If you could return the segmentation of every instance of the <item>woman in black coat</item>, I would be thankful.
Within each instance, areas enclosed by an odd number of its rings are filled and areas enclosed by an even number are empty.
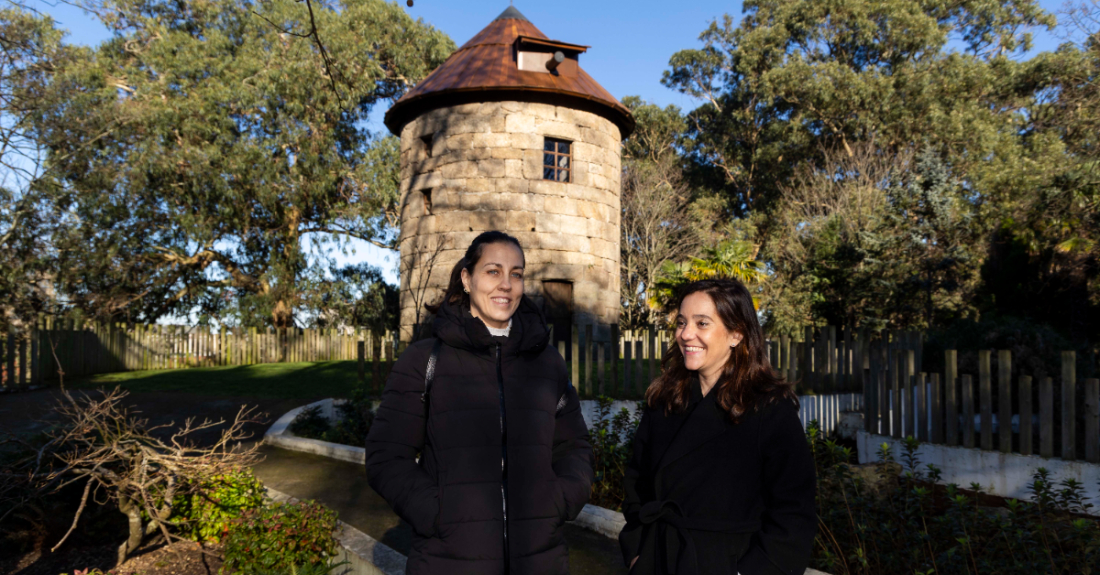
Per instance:
[[[768,364],[764,341],[750,294],[740,282],[729,280],[703,280],[686,286],[677,307],[676,342],[664,359],[662,375],[646,391],[647,406],[635,438],[633,456],[626,469],[624,512],[627,522],[620,536],[621,549],[632,575],[668,574],[687,575],[801,575],[807,567],[816,529],[814,462],[798,416],[798,403],[791,386],[778,377]]]
[[[589,499],[593,477],[592,452],[576,392],[569,383],[564,359],[548,343],[548,327],[538,308],[523,293],[524,255],[517,240],[500,232],[487,232],[477,237],[452,272],[451,283],[440,305],[433,307],[435,336],[412,344],[394,365],[366,443],[366,465],[369,483],[415,531],[406,569],[408,575],[431,574],[462,575],[558,575],[568,573],[568,556],[563,536],[563,522],[575,519]],[[425,397],[425,374],[434,349],[437,353],[431,387]]]

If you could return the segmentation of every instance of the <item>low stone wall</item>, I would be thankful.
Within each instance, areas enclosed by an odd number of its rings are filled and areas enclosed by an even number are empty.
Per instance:
[[[1035,472],[1041,467],[1050,471],[1052,480],[1056,483],[1066,479],[1074,479],[1081,482],[1087,498],[1095,505],[1100,505],[1100,465],[1079,461],[1070,461],[988,451],[978,449],[921,443],[917,453],[923,471],[931,463],[943,471],[942,480],[945,484],[953,483],[965,487],[972,483],[980,484],[989,494],[1026,500],[1030,498],[1028,487]],[[861,431],[856,434],[859,463],[877,462],[879,447],[884,443],[888,444],[897,461],[901,461],[904,441],[890,437]]]

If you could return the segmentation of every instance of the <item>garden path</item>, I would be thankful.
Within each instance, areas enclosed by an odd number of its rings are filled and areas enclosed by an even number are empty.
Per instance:
[[[340,519],[403,554],[407,554],[411,543],[411,528],[394,514],[387,503],[368,486],[363,466],[315,455],[265,446],[261,449],[266,459],[254,468],[255,473],[267,486],[300,499],[313,499],[337,511]],[[574,575],[609,575],[626,573],[617,541],[574,525],[566,525],[566,537],[570,551],[570,572]]]

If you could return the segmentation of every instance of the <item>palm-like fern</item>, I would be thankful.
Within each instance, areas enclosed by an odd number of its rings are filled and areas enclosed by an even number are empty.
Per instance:
[[[712,247],[704,248],[701,257],[694,257],[685,262],[666,261],[662,266],[656,281],[650,290],[647,302],[651,308],[656,310],[664,308],[674,297],[677,289],[686,283],[706,279],[728,278],[738,280],[749,286],[762,282],[767,278],[763,263],[754,258],[755,247],[750,242],[737,240],[726,240]]]

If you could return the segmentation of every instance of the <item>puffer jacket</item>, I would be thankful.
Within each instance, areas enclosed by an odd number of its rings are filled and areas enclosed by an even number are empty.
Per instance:
[[[415,531],[406,569],[407,574],[487,575],[502,574],[522,575],[567,574],[568,556],[563,535],[563,522],[575,519],[589,499],[593,475],[592,452],[576,392],[569,382],[563,358],[548,343],[548,327],[538,308],[524,296],[514,317],[508,337],[492,337],[483,323],[458,306],[444,305],[433,322],[435,336],[443,341],[427,403],[423,399],[426,365],[436,338],[415,342],[398,359],[388,380],[366,444],[366,466],[369,483]]]

